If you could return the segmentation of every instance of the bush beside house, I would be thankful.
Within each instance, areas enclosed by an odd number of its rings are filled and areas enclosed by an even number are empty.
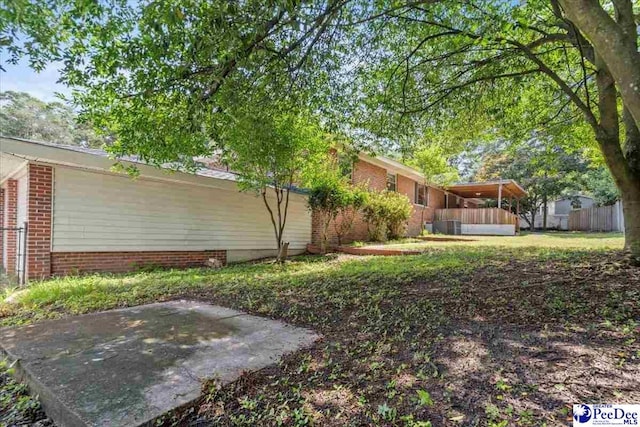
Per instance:
[[[388,239],[394,239],[404,236],[407,227],[407,223],[411,216],[412,212],[412,206],[408,197],[402,194],[391,191],[386,190],[379,192],[373,191],[368,194],[367,200],[363,207],[363,217],[368,226],[369,234],[369,239],[373,241],[384,241]]]

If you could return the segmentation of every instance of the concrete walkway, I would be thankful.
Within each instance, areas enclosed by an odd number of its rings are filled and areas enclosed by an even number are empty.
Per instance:
[[[312,343],[319,337],[312,331],[287,325],[281,322],[249,315],[222,307],[187,301],[176,301],[103,312],[55,320],[24,326],[0,329],[0,347],[11,360],[19,359],[16,373],[38,394],[47,414],[60,426],[135,426],[148,422],[166,412],[193,401],[199,397],[203,380],[215,379],[225,384],[237,379],[243,371],[257,370],[277,362],[281,356]]]

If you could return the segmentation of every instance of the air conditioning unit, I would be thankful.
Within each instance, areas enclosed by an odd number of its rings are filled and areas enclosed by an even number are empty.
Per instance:
[[[462,235],[461,228],[461,220],[442,220],[440,221],[433,221],[433,232],[435,233],[451,235]]]

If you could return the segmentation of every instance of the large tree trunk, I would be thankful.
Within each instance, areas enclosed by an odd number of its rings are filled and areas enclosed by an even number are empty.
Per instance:
[[[597,69],[596,82],[598,90],[598,109],[601,123],[591,123],[608,167],[621,194],[625,220],[625,247],[629,252],[634,263],[640,264],[640,134],[638,130],[640,122],[640,55],[637,44],[638,31],[636,21],[633,15],[633,0],[613,0],[615,20],[602,6],[598,0],[559,0],[566,16],[591,43],[594,49],[593,62]],[[623,102],[623,112],[622,121],[625,127],[625,142],[623,151],[620,136],[617,91],[618,89]]]
[[[530,227],[530,231],[533,232],[535,231],[535,225],[536,209],[532,209],[534,210],[531,210],[531,218]]]
[[[615,0],[614,4],[618,21],[617,22],[603,9],[598,0],[559,0],[567,16],[575,25],[592,43],[596,52],[602,59],[618,85],[623,102],[635,120],[637,126],[640,126],[640,54],[636,48],[637,32],[633,18],[632,0]]]
[[[548,199],[546,193],[543,197],[543,223],[542,225],[543,231],[547,231],[548,208]]]
[[[640,265],[640,183],[639,185],[640,179],[636,183],[635,187],[632,191],[628,191],[622,194],[623,211],[624,215],[625,231],[625,248],[630,254],[632,261],[635,265]]]

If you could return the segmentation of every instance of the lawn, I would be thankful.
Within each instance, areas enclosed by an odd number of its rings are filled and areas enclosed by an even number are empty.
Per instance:
[[[620,235],[558,234],[476,238],[471,242],[402,242],[395,245],[419,245],[424,254],[407,256],[359,257],[344,255],[296,257],[282,267],[266,262],[236,265],[215,271],[201,269],[146,272],[121,276],[94,276],[53,280],[36,284],[24,291],[8,292],[0,305],[0,322],[4,325],[22,324],[46,318],[178,298],[203,300],[313,328],[324,336],[315,346],[286,357],[280,364],[242,377],[239,381],[219,389],[214,383],[205,386],[203,399],[195,408],[165,416],[164,424],[283,425],[530,426],[567,424],[572,403],[640,402],[640,269],[629,266],[618,251],[623,243]]]
[[[568,232],[532,233],[524,232],[517,236],[460,236],[428,235],[429,241],[424,241],[409,238],[398,241],[392,241],[382,244],[356,244],[360,246],[383,246],[387,248],[393,248],[407,250],[431,250],[437,248],[450,248],[462,245],[467,248],[476,247],[534,248],[574,249],[583,250],[620,250],[623,245],[623,235],[619,233],[590,233]],[[453,238],[459,240],[449,240]]]

